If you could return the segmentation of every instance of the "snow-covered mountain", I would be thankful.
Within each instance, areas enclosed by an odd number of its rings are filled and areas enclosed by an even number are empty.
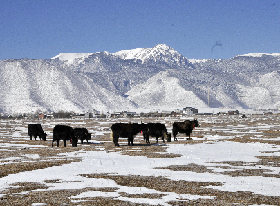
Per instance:
[[[242,56],[257,57],[262,57],[264,55],[269,56],[280,57],[280,53],[249,53],[247,54],[239,55],[237,56]]]
[[[101,111],[106,111],[115,109],[119,109],[119,105],[129,110],[135,108],[135,105],[125,98],[97,84],[83,73],[74,72],[52,61],[38,60],[9,60],[0,62],[1,68],[1,94],[0,107],[2,112],[7,113],[23,113],[49,110],[50,111],[69,111],[78,112],[91,111],[94,109]]]
[[[142,61],[142,63],[149,61],[156,61],[154,62],[161,61],[170,62],[180,64],[182,60],[186,59],[180,54],[172,48],[164,44],[159,44],[152,48],[140,48],[129,50],[124,50],[117,52],[113,54],[123,59],[137,59]]]
[[[1,86],[0,95],[0,113],[24,113],[40,111],[66,111],[83,112],[95,110],[103,111],[132,110],[141,108],[146,109],[181,109],[188,106],[199,108],[208,107],[208,100],[210,107],[253,108],[278,108],[280,104],[280,93],[278,89],[280,85],[280,54],[270,54],[264,53],[239,55],[229,59],[217,60],[213,59],[197,60],[189,60],[172,48],[162,43],[152,48],[141,48],[121,51],[114,53],[103,52],[93,53],[62,53],[50,59],[40,60],[21,59],[17,60],[13,59],[0,61]]]
[[[193,93],[193,91],[188,91],[183,88],[179,83],[179,79],[169,76],[168,71],[162,71],[150,78],[145,83],[134,86],[131,90],[126,93],[129,99],[134,102],[140,107],[146,109],[152,109],[163,108],[167,109],[174,108],[183,108],[187,105],[193,107],[206,108],[207,106],[204,102]]]
[[[53,59],[57,59],[61,61],[64,61],[65,63],[72,64],[78,62],[78,63],[84,61],[84,59],[90,57],[88,56],[94,54],[92,53],[60,53],[60,54],[52,58]]]

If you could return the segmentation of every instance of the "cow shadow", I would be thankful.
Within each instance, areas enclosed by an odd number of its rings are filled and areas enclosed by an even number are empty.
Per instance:
[[[137,143],[135,144],[134,142],[133,146],[131,145],[126,145],[128,144],[124,145],[120,145],[120,147],[135,147],[136,146],[143,147],[158,146],[164,146],[168,145],[164,143],[163,144],[155,143],[149,144],[141,143]]]
[[[165,143],[155,143],[151,144],[151,146],[167,146],[167,144]]]
[[[105,143],[101,142],[90,142],[86,143],[84,142],[83,144],[79,143],[82,145],[84,144],[85,145],[102,145]]]

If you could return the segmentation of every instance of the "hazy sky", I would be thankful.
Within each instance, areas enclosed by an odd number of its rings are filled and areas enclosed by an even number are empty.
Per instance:
[[[60,53],[92,53],[104,51],[113,52],[138,48],[150,48],[158,44],[165,44],[173,48],[189,59],[220,58],[228,58],[247,53],[280,53],[280,0],[274,0],[78,0],[0,0],[0,60],[13,58],[46,59],[53,57]]]

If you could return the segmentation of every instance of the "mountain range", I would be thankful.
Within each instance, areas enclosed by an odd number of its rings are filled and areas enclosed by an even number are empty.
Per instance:
[[[110,111],[156,110],[166,110],[181,109],[185,107],[206,108],[213,108],[224,107],[237,109],[241,108],[245,109],[278,108],[280,104],[280,53],[254,53],[236,56],[229,59],[188,59],[172,48],[164,44],[160,44],[150,48],[141,48],[121,51],[114,53],[103,52],[91,53],[62,53],[50,59],[9,59],[0,61],[1,86],[0,95],[0,113],[66,112],[74,112],[78,113],[89,112],[96,110],[105,112]]]

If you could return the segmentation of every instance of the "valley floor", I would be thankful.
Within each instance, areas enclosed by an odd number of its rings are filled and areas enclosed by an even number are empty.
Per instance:
[[[186,119],[197,118],[200,126],[194,129],[191,135],[192,140],[188,140],[184,134],[179,134],[178,141],[164,142],[160,139],[157,145],[155,138],[150,138],[151,144],[147,145],[140,133],[134,139],[135,146],[127,146],[127,139],[119,139],[120,147],[115,147],[110,137],[110,126],[116,122],[160,122],[166,125],[168,132],[172,132],[172,123],[176,121],[182,121],[187,118],[169,118],[95,119],[80,120],[66,119],[44,120],[1,120],[0,127],[0,205],[234,205],[280,205],[280,116],[274,115],[249,115],[245,118],[234,115],[232,116],[195,116]],[[77,148],[71,147],[69,141],[65,149],[61,141],[60,147],[52,146],[52,130],[56,124],[64,124],[74,127],[86,127],[92,134],[92,138],[89,143],[79,144]],[[41,123],[44,130],[48,135],[46,141],[30,140],[27,134],[27,127],[28,123]]]

